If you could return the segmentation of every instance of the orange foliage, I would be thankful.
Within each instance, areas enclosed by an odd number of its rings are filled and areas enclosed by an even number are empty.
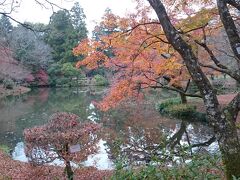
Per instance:
[[[100,104],[104,110],[114,106],[128,97],[139,95],[142,89],[149,87],[184,87],[187,81],[190,77],[180,56],[176,53],[167,40],[158,21],[151,19],[151,11],[149,7],[144,4],[141,0],[138,0],[138,4],[136,8],[136,13],[131,13],[123,18],[107,12],[99,26],[110,29],[113,33],[106,35],[100,37],[100,41],[92,40],[88,39],[81,42],[72,52],[76,55],[85,55],[85,60],[77,62],[77,67],[85,66],[90,69],[94,69],[102,66],[111,69],[113,73],[112,86],[106,98]],[[190,6],[186,5],[191,2],[186,0],[184,1],[176,1],[172,6],[176,7],[177,5],[183,9],[187,9],[188,18],[181,19],[177,17],[173,9],[171,13],[171,18],[182,33],[183,38],[187,40],[197,54],[198,52],[198,45],[194,42],[203,40],[205,36],[210,34],[210,30],[214,26],[208,26],[209,29],[202,30],[200,27],[205,26],[210,21],[216,18],[216,8],[202,9],[197,12],[192,11]],[[199,0],[194,3],[206,3],[210,6],[212,2],[204,0]],[[111,51],[114,55],[110,57],[106,55],[106,51]],[[163,79],[167,76],[171,80],[167,82]],[[170,1],[165,1],[170,6]]]

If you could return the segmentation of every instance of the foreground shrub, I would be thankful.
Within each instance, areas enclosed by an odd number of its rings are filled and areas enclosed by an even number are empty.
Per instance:
[[[25,147],[25,151],[27,156],[32,164],[36,165],[40,165],[52,162],[56,159],[60,159],[64,161],[66,173],[69,180],[73,180],[73,171],[71,166],[71,162],[81,162],[86,159],[87,159],[88,155],[94,154],[98,149],[97,143],[99,139],[97,133],[100,129],[100,125],[93,123],[84,123],[80,121],[78,116],[74,114],[62,112],[53,114],[50,118],[50,120],[47,124],[29,129],[24,130]]]
[[[189,163],[176,164],[171,166],[162,165],[156,166],[152,165],[146,166],[142,168],[128,168],[124,167],[123,163],[119,161],[116,165],[116,169],[111,179],[114,180],[120,180],[124,179],[131,180],[156,180],[179,179],[190,180],[197,179],[195,180],[206,179],[213,179],[211,180],[220,179],[224,179],[224,173],[223,166],[221,162],[221,158],[219,156],[201,155],[195,155]]]

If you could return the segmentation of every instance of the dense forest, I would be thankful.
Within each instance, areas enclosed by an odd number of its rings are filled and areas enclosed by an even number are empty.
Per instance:
[[[76,85],[76,82],[68,81],[74,78],[85,76],[85,74],[75,67],[76,62],[82,58],[73,55],[72,50],[79,42],[87,37],[88,32],[86,26],[85,19],[86,17],[79,3],[75,3],[73,7],[69,10],[59,10],[53,13],[48,24],[25,22],[16,26],[13,26],[10,20],[7,16],[2,15],[0,20],[1,36],[1,52],[3,55],[1,59],[1,82],[8,84],[15,83],[27,86],[71,86]]]

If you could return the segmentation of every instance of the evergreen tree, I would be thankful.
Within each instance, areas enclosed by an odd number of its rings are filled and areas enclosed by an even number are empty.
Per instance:
[[[0,40],[5,43],[9,43],[10,35],[13,29],[13,27],[8,17],[2,15],[0,19]]]
[[[78,37],[77,35],[78,40],[83,40],[81,39],[87,38],[87,34],[88,32],[87,30],[85,21],[86,17],[83,10],[78,2],[76,2],[72,8],[71,11],[71,15],[72,23],[74,27],[75,31],[76,30]]]
[[[46,41],[53,49],[53,57],[56,62],[64,63],[69,62],[75,62],[78,58],[72,55],[72,50],[78,43],[78,42],[87,37],[87,30],[85,20],[86,16],[84,15],[83,10],[80,6],[79,3],[75,3],[71,11],[64,10],[60,10],[52,15],[48,27],[49,29],[47,34],[46,35]]]
[[[71,54],[71,48],[70,41],[72,34],[74,31],[73,25],[72,25],[69,12],[65,10],[59,10],[59,11],[55,13],[51,16],[49,25],[48,26],[49,29],[46,35],[46,42],[52,47],[53,51],[53,58],[55,61],[59,61],[64,62],[73,60],[69,57]]]

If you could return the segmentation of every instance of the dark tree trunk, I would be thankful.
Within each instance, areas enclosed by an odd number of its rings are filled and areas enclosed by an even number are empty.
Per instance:
[[[69,180],[73,180],[73,176],[74,174],[71,167],[70,161],[65,161],[66,168],[66,172],[68,179]]]
[[[174,48],[182,57],[191,76],[193,80],[197,86],[203,98],[206,109],[207,115],[209,119],[210,123],[213,128],[221,150],[226,168],[226,174],[228,179],[232,179],[231,176],[233,175],[240,178],[240,145],[233,116],[232,111],[228,111],[222,112],[220,108],[216,93],[213,88],[206,76],[203,72],[199,65],[198,59],[193,52],[191,46],[186,43],[175,28],[171,23],[164,6],[160,0],[148,0],[151,5],[155,11],[162,26],[164,32],[168,40]],[[237,107],[229,109],[237,109],[239,112],[240,97],[239,101],[234,104],[231,105]]]
[[[181,124],[180,129],[170,138],[168,146],[173,149],[176,145],[180,143],[181,140],[183,135],[186,131],[187,125],[185,121],[182,121]]]
[[[73,180],[74,173],[72,169],[70,161],[68,159],[64,159],[65,164],[65,168],[68,179],[69,180]],[[68,155],[69,153],[69,148],[68,144],[65,144],[65,151]]]
[[[237,60],[238,68],[240,71],[240,39],[237,28],[234,22],[230,13],[227,5],[227,1],[225,0],[217,0],[217,4],[220,17],[225,29],[227,35],[231,46],[231,48]],[[236,5],[237,3],[239,7],[240,6],[240,2],[235,1]],[[233,4],[234,0],[231,1],[229,0],[230,4],[232,2]]]
[[[223,128],[221,129],[220,136],[222,136],[218,139],[218,143],[222,154],[223,160],[225,167],[227,179],[231,180],[234,178],[231,176],[235,175],[234,176],[239,178],[240,176],[240,148],[239,139],[237,135],[237,129],[235,123],[231,120],[233,119],[228,119],[226,116],[226,123],[227,125]]]
[[[182,105],[183,104],[187,104],[187,98],[185,94],[183,93],[179,93],[180,95]]]
[[[238,9],[239,12],[240,10],[240,1],[238,0],[226,0],[226,2],[237,9]]]

